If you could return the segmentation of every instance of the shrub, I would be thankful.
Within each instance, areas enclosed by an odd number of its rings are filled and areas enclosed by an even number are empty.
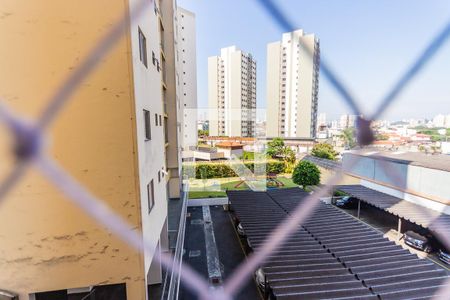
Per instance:
[[[303,187],[305,190],[307,186],[316,185],[320,184],[320,171],[316,165],[311,162],[307,161],[300,161],[296,166],[292,174],[292,178],[293,182]]]
[[[255,156],[255,153],[254,152],[244,151],[242,157],[243,160],[254,160]]]
[[[238,176],[228,163],[220,162],[221,163],[199,162],[195,163],[195,178],[198,179],[223,178],[230,177],[236,177]],[[267,173],[274,173],[279,174],[285,172],[285,166],[284,162],[280,161],[268,161],[265,165]],[[249,162],[245,162],[244,165],[250,170],[254,173],[255,167],[260,168],[264,167],[264,163],[256,163],[253,161]],[[235,167],[239,168],[239,164]],[[182,169],[186,170],[189,168],[184,168]]]
[[[327,143],[317,143],[319,144],[315,144],[311,152],[311,155],[320,158],[322,158],[331,160],[335,160],[338,154],[334,149],[333,146]]]

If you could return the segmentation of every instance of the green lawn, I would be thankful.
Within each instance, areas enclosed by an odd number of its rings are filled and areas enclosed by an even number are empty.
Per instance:
[[[240,181],[236,179],[235,181],[223,182],[220,183],[220,191],[189,191],[189,199],[202,198],[209,198],[222,197],[226,197],[226,190],[246,190],[250,188],[244,183],[237,187],[236,186]],[[292,182],[291,178],[283,177],[276,178],[285,185],[280,188],[289,188],[296,187],[299,186]]]

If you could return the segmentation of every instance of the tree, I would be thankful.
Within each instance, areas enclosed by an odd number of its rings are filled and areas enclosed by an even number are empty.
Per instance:
[[[310,154],[316,157],[332,160],[336,160],[338,153],[334,150],[333,146],[327,143],[317,143],[319,144],[315,144]]]
[[[350,149],[356,146],[356,143],[354,135],[355,135],[355,131],[354,128],[346,128],[348,129],[344,129],[341,136],[345,141],[346,145],[346,147],[350,148]]]
[[[284,164],[285,162],[285,172],[287,173],[291,173],[293,169],[296,159],[295,152],[290,148],[286,146],[283,149],[283,153],[282,153]]]
[[[292,178],[293,182],[299,185],[304,189],[308,186],[314,185],[318,185],[320,182],[320,171],[316,165],[311,162],[303,160],[298,163],[294,169],[292,174]]]
[[[284,140],[281,138],[274,138],[272,141],[268,142],[267,147],[268,145],[267,152],[266,150],[267,155],[273,158],[282,156],[284,148],[285,148]]]
[[[198,130],[198,136],[209,136],[209,130]]]

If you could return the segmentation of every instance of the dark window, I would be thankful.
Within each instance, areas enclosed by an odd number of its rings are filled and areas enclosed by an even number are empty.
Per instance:
[[[161,182],[161,173],[162,172],[158,171],[158,182]]]
[[[123,284],[114,284],[98,286],[94,287],[95,293],[93,297],[85,299],[88,300],[125,300],[127,299],[126,292],[126,284],[122,283]]]
[[[158,126],[158,114],[155,113],[155,126]]]
[[[45,292],[37,293],[35,295],[35,299],[38,300],[67,300],[68,298],[67,290],[60,290],[58,291]]]
[[[162,126],[162,117],[163,116],[159,115],[159,125]]]
[[[152,61],[153,65],[157,66],[156,65],[156,60],[157,62],[156,56],[153,50],[152,52]]]
[[[147,61],[147,52],[146,43],[146,39],[143,33],[140,28],[138,29],[139,35],[139,50],[140,60],[144,65],[146,67],[148,66]]]
[[[155,203],[154,196],[154,183],[153,178],[147,186],[148,205],[148,213],[150,213],[152,209],[153,208]]]
[[[145,132],[145,138],[148,140],[152,139],[151,138],[151,131],[150,112],[148,110],[144,110],[144,114]]]

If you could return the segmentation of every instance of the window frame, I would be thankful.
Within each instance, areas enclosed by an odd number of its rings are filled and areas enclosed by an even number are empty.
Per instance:
[[[147,141],[151,140],[151,119],[150,115],[151,115],[149,110],[143,109],[144,117],[144,126],[145,140]]]
[[[149,183],[147,185],[147,195],[148,213],[150,214],[155,205],[155,198],[154,185],[154,181],[152,178]]]
[[[143,32],[140,27],[138,27],[138,31],[139,49],[139,56],[140,60],[147,69],[148,67],[147,47],[146,40],[147,40]]]

